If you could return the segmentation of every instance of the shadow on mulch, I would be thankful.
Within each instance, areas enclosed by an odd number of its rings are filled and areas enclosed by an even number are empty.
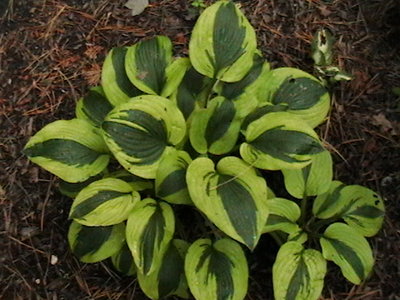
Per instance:
[[[46,124],[55,120],[73,118],[75,102],[92,86],[99,84],[101,64],[108,50],[115,46],[130,45],[143,38],[160,34],[169,36],[175,44],[176,55],[186,55],[189,35],[197,14],[186,0],[156,1],[140,16],[131,17],[122,0],[33,0],[28,4],[24,1],[10,0],[8,5],[1,1],[0,11],[8,11],[1,21],[0,34],[0,207],[1,211],[0,234],[0,299],[145,299],[134,279],[121,277],[106,263],[87,265],[78,262],[69,252],[66,237],[68,225],[67,216],[71,201],[57,192],[57,179],[26,160],[21,151],[28,138]],[[400,101],[390,90],[400,83],[399,33],[400,7],[397,1],[312,0],[262,1],[241,1],[246,14],[257,31],[260,48],[273,66],[294,66],[312,72],[312,63],[308,54],[313,33],[320,27],[329,28],[338,39],[335,50],[338,65],[355,76],[352,81],[338,85],[333,91],[333,107],[328,122],[320,127],[320,132],[336,162],[336,178],[348,184],[360,184],[378,191],[386,199],[387,216],[385,225],[378,236],[370,240],[375,252],[376,261],[375,272],[365,284],[356,288],[342,278],[338,269],[331,264],[322,299],[399,299],[400,291],[399,277],[400,255],[399,213],[400,159],[399,142],[400,128],[399,119]],[[272,299],[271,266],[274,259],[274,244],[268,237],[263,237],[253,256],[249,259],[251,274],[248,299]]]

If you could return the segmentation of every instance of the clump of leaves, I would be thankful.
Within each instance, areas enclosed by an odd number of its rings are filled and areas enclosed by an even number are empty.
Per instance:
[[[327,84],[333,84],[340,81],[348,81],[352,79],[352,76],[341,70],[338,66],[334,65],[333,52],[333,48],[335,41],[334,37],[329,30],[325,29],[321,29],[316,32],[313,38],[311,48],[311,56],[314,61],[314,66],[315,70],[318,75],[319,79]]]
[[[237,6],[229,1],[218,1],[203,12],[194,27],[189,47],[190,58],[173,58],[171,41],[167,37],[157,36],[128,47],[118,47],[111,50],[104,63],[101,86],[93,88],[76,105],[76,119],[56,121],[44,127],[30,139],[23,151],[30,160],[61,178],[60,191],[74,199],[69,216],[72,221],[68,236],[71,251],[83,262],[91,263],[110,258],[117,270],[128,275],[136,275],[142,290],[151,300],[173,295],[188,298],[190,293],[197,299],[243,299],[247,292],[249,272],[246,257],[256,246],[262,234],[271,233],[281,245],[273,267],[273,284],[276,299],[317,299],[321,293],[328,260],[336,263],[349,281],[358,284],[367,278],[373,267],[373,255],[366,238],[375,235],[382,225],[384,210],[382,199],[375,192],[363,187],[332,180],[332,158],[313,129],[325,120],[330,107],[330,97],[322,82],[309,74],[295,68],[280,68],[272,70],[257,48],[255,31]],[[274,192],[266,179],[282,172],[287,197]],[[191,228],[184,228],[180,220],[195,215]],[[204,235],[198,240],[188,237],[196,229],[196,236]]]
[[[206,3],[205,5],[204,0],[193,0],[191,4],[194,7],[201,9],[206,8]]]

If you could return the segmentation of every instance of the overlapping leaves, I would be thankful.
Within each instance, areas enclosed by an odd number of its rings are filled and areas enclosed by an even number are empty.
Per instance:
[[[128,101],[131,98],[142,94],[142,91],[137,88],[129,79],[125,67],[126,55],[129,47],[116,47],[111,50],[108,54],[104,62],[102,70],[101,81],[102,86],[105,94],[112,105],[116,106],[123,103]]]
[[[277,230],[280,230],[289,234],[294,233],[300,230],[297,220],[300,218],[301,213],[300,209],[296,203],[292,201],[282,198],[272,198],[267,201],[268,207],[270,211],[268,216],[266,220],[266,223],[263,229],[263,232],[269,232]]]
[[[369,189],[361,186],[356,185],[344,186],[341,182],[333,181],[328,192],[318,196],[314,202],[313,211],[316,216],[322,219],[328,219],[337,220],[342,219],[349,225],[362,235],[367,237],[375,235],[382,226],[384,214],[384,207],[383,200],[376,193]]]
[[[332,180],[333,172],[331,155],[328,151],[324,151],[310,158],[312,163],[301,169],[283,169],[284,181],[286,189],[292,196],[301,199],[306,196],[315,196],[323,194],[327,191]]]
[[[157,299],[175,295],[185,298],[189,297],[189,289],[196,299],[239,300],[244,298],[247,290],[248,268],[242,248],[233,239],[254,250],[262,233],[271,233],[282,244],[273,268],[275,298],[314,300],[320,296],[326,271],[326,260],[332,261],[340,267],[344,276],[357,285],[370,274],[373,263],[372,251],[365,237],[375,235],[383,223],[384,207],[382,199],[371,190],[358,186],[346,186],[332,179],[332,160],[313,129],[325,119],[330,106],[329,95],[321,82],[311,75],[293,68],[280,68],[272,70],[256,48],[255,32],[237,5],[230,1],[221,0],[206,9],[196,23],[189,46],[190,58],[173,58],[171,41],[166,36],[156,36],[133,45],[113,48],[107,56],[102,69],[101,86],[92,88],[76,105],[76,119],[57,121],[45,127],[29,140],[23,151],[31,160],[61,178],[60,191],[74,199],[70,213],[72,221],[68,235],[71,250],[84,262],[95,262],[110,258],[117,271],[129,275],[137,274],[139,284],[148,298]],[[196,223],[192,225],[216,239],[199,239],[191,245],[179,238],[185,237],[179,217],[189,211],[188,218],[204,216],[206,225]],[[274,169],[282,172],[287,193],[273,192],[267,185],[263,175],[275,178]],[[307,247],[319,243],[321,252]],[[179,212],[175,220],[174,207]],[[114,158],[123,168],[117,167]]]
[[[186,172],[188,167],[192,160],[189,155],[189,154],[183,151],[177,151],[169,154],[162,159],[157,170],[155,182],[156,194],[158,197],[168,202],[176,204],[191,204],[192,202],[187,188],[186,177]]]

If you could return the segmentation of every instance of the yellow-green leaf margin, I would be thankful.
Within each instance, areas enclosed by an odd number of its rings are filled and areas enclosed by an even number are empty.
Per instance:
[[[70,120],[59,120],[47,125],[34,135],[27,143],[23,151],[29,158],[33,162],[65,181],[73,183],[85,181],[90,177],[98,174],[104,170],[108,164],[110,157],[108,153],[108,149],[101,136],[97,134],[95,129],[91,124],[84,120],[76,119]]]
[[[131,173],[144,178],[155,178],[159,162],[163,156],[174,150],[173,146],[179,144],[185,136],[186,128],[185,120],[182,114],[172,101],[162,97],[151,95],[146,95],[133,98],[126,103],[120,105],[109,113],[102,125],[102,132],[105,140],[112,153],[122,166]]]
[[[237,112],[233,101],[226,99],[223,97],[216,97],[211,100],[206,108],[196,110],[192,115],[191,126],[190,125],[189,135],[191,144],[196,151],[203,154],[209,152],[213,154],[219,155],[227,153],[233,149],[238,138],[240,129],[241,121],[236,114]]]
[[[385,212],[384,204],[382,198],[376,193],[368,188],[357,185],[352,185],[346,186],[337,181],[333,181],[328,192],[317,197],[314,202],[313,209],[313,213],[318,217],[324,219],[332,218],[339,219],[343,219],[347,224],[364,236],[370,237],[375,235],[380,229],[383,223]]]
[[[229,1],[219,1],[205,9],[197,21],[193,30],[189,46],[189,51],[191,63],[198,72],[211,78],[215,78],[227,82],[233,82],[241,80],[252,66],[253,58],[256,48],[256,37],[255,32],[251,25],[243,14],[233,2]]]
[[[140,287],[147,296],[152,299],[163,299],[168,296],[172,295],[176,295],[182,298],[188,298],[189,296],[187,283],[184,271],[184,263],[185,257],[190,243],[177,239],[171,241],[168,249],[165,253],[161,265],[155,271],[148,275],[145,275],[138,271],[138,279]]]
[[[111,256],[111,261],[115,269],[121,273],[127,276],[131,276],[136,274],[136,266],[135,266],[131,252],[127,244],[125,242],[122,247],[118,252]]]
[[[185,272],[190,289],[196,300],[243,300],[247,292],[248,282],[248,270],[247,261],[243,251],[239,245],[232,240],[224,238],[213,243],[208,239],[199,239],[191,245],[185,259]]]
[[[187,169],[192,160],[187,152],[178,150],[171,152],[168,156],[164,156],[160,162],[156,175],[155,182],[156,196],[172,204],[192,204],[192,202],[187,188],[186,177]]]
[[[69,217],[79,223],[88,226],[107,226],[117,224],[125,221],[136,204],[140,200],[140,196],[138,192],[133,190],[129,184],[119,179],[111,178],[105,178],[92,183],[79,192],[72,204]]]
[[[319,80],[313,76],[299,69],[285,67],[275,69],[269,72],[264,82],[264,89],[261,90],[261,102],[269,102],[276,106],[281,106],[286,111],[299,117],[308,123],[313,128],[319,125],[325,120],[330,108],[330,97],[328,92]]]
[[[276,260],[273,266],[273,283],[275,300],[317,300],[321,293],[324,283],[324,278],[327,270],[326,261],[318,250],[310,249],[304,249],[303,245],[297,242],[287,242],[280,247]]]
[[[173,210],[167,203],[162,202],[158,202],[150,198],[146,198],[138,203],[130,215],[127,222],[126,229],[126,240],[138,269],[142,274],[147,275],[152,273],[160,267],[163,257],[168,247],[174,233],[175,227],[175,222]]]
[[[269,214],[265,225],[263,229],[263,233],[279,230],[290,234],[298,232],[300,228],[296,222],[300,218],[301,212],[299,206],[293,201],[282,198],[273,198],[267,200],[267,204],[269,209]]]
[[[68,233],[68,241],[72,251],[79,259],[81,261],[85,263],[93,263],[98,262],[110,257],[119,251],[123,245],[125,240],[125,224],[123,223],[105,227],[101,226],[91,227],[85,226],[73,221],[70,226]]]
[[[261,169],[271,170],[290,169],[297,169],[302,168],[311,163],[312,156],[324,151],[317,134],[306,122],[287,112],[272,112],[250,123],[244,133],[247,141],[240,146],[240,154],[245,161],[254,166]]]
[[[108,99],[110,103],[114,106],[127,102],[131,98],[143,94],[143,92],[136,87],[136,86],[132,84],[127,75],[125,68],[126,55],[129,47],[115,47],[108,53],[104,62],[102,69],[101,82],[104,92]]]
[[[316,196],[324,193],[328,191],[333,175],[333,168],[332,159],[329,151],[324,151],[311,157],[312,163],[301,169],[283,169],[282,172],[284,176],[284,181],[286,189],[293,197],[301,199],[305,196]]]
[[[75,112],[77,118],[86,120],[90,122],[93,126],[100,127],[100,126],[108,112],[112,110],[114,106],[111,104],[105,95],[102,86],[98,86],[90,89],[88,93],[77,102]]]
[[[359,284],[364,280],[365,280],[372,270],[374,260],[371,249],[366,239],[354,229],[348,225],[343,223],[334,223],[327,228],[320,240],[321,245],[324,258],[333,262],[339,266],[344,277],[354,284]]]
[[[258,175],[255,169],[237,157],[225,157],[218,162],[216,169],[213,161],[207,158],[202,157],[194,160],[189,166],[186,177],[190,196],[195,206],[207,216],[215,225],[229,236],[246,245],[253,250],[259,239],[268,215],[268,209],[266,205],[267,193],[267,186],[264,178]]]
[[[185,58],[172,59],[172,44],[169,38],[165,36],[157,36],[150,39],[142,41],[128,48],[125,63],[125,67],[129,80],[139,89],[145,93],[155,95],[166,97],[170,96],[178,86],[184,76],[186,69],[190,67],[189,59]]]

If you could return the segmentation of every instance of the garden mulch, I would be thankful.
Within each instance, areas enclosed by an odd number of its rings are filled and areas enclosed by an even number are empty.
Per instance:
[[[122,0],[2,0],[0,5],[0,299],[145,299],[135,279],[120,276],[106,263],[88,265],[81,263],[69,252],[66,236],[69,223],[67,217],[71,201],[58,192],[56,178],[28,161],[21,151],[29,137],[45,125],[57,119],[73,118],[75,103],[89,88],[99,83],[102,61],[111,47],[132,44],[142,39],[161,34],[170,37],[175,46],[175,55],[186,56],[190,32],[199,13],[187,0],[154,1],[141,15],[133,17]],[[336,178],[348,184],[361,184],[378,192],[385,200],[387,212],[384,227],[376,237],[370,239],[376,260],[374,272],[362,286],[354,286],[341,277],[339,269],[331,264],[321,299],[375,299],[400,300],[400,97],[391,92],[393,87],[400,87],[400,5],[397,0],[284,0],[238,1],[257,32],[260,49],[273,67],[290,66],[313,72],[313,64],[309,54],[312,37],[316,30],[323,27],[331,30],[337,39],[335,50],[336,64],[355,77],[352,81],[339,83],[332,90],[332,108],[328,121],[318,128],[324,142],[334,157]],[[253,255],[249,258],[250,276],[248,299],[272,300],[271,268],[276,249],[268,237],[263,237]]]

